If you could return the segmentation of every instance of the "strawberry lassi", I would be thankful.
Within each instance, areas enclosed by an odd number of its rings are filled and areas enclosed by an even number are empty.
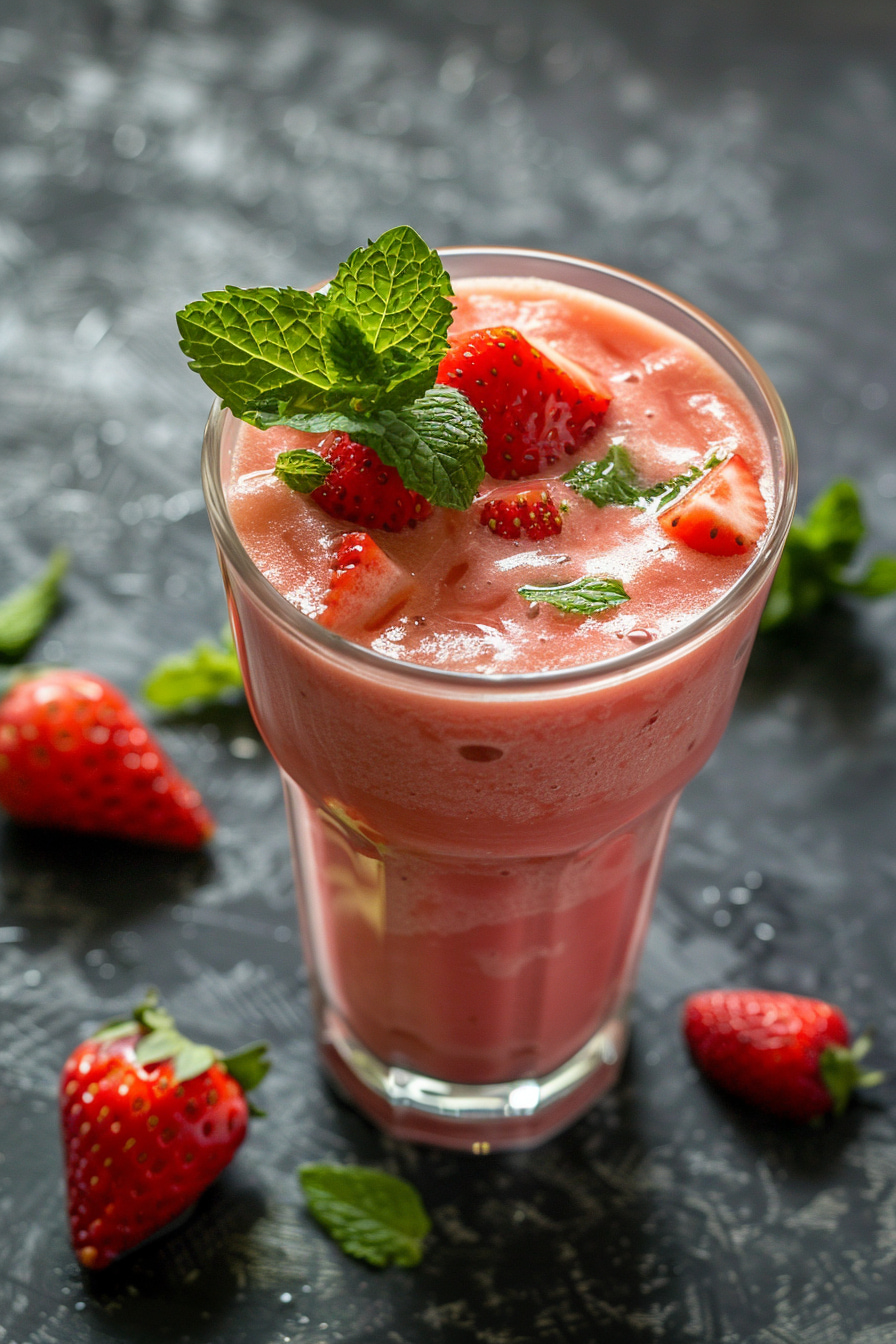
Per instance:
[[[332,438],[283,425],[261,429],[214,411],[206,441],[206,483],[248,695],[256,720],[283,772],[296,857],[303,931],[319,1014],[324,1057],[340,1086],[386,1128],[404,1136],[478,1151],[537,1143],[583,1110],[613,1080],[624,1050],[626,1011],[678,792],[711,754],[729,717],[792,507],[792,447],[785,417],[770,387],[721,332],[661,292],[600,267],[539,254],[446,254],[455,292],[452,333],[511,328],[602,403],[582,442],[545,453],[525,480],[484,476],[471,508],[425,507],[412,526],[369,528],[379,564],[341,628],[335,579],[362,562],[357,524],[332,515],[273,473],[281,454],[325,450]],[[618,452],[639,482],[634,503],[597,502],[569,472],[579,463],[608,463]],[[712,555],[681,539],[705,523],[714,543],[742,479],[751,490],[755,532],[747,533],[742,508],[730,530],[740,553]],[[568,604],[565,590],[586,578],[612,586],[607,605],[583,616]],[[651,505],[662,481],[696,479],[672,504]],[[443,362],[440,381],[463,380],[460,358]]]

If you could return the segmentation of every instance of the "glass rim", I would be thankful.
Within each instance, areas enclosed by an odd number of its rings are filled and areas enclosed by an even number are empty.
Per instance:
[[[202,442],[202,483],[211,525],[218,547],[277,624],[293,637],[317,647],[321,653],[370,672],[415,681],[421,689],[465,691],[480,695],[523,693],[609,681],[659,665],[723,627],[744,608],[773,572],[787,536],[795,509],[797,477],[796,447],[790,423],[778,393],[760,365],[726,329],[678,295],[621,269],[578,257],[541,250],[496,246],[464,246],[437,249],[442,259],[466,258],[530,260],[542,264],[559,263],[623,282],[678,310],[720,342],[745,370],[760,393],[778,433],[782,469],[773,517],[750,564],[715,602],[675,630],[650,643],[593,663],[530,672],[502,673],[459,671],[401,660],[357,644],[329,630],[294,606],[263,574],[244,547],[229,514],[220,466],[221,431],[229,413],[216,398],[209,414]],[[516,271],[512,274],[525,278],[525,272]]]

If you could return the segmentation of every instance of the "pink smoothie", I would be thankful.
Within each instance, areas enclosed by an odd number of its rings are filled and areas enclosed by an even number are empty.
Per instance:
[[[605,1028],[622,1040],[624,1007],[636,970],[666,832],[679,791],[711,754],[729,717],[765,596],[764,590],[702,635],[656,656],[537,683],[496,683],[495,674],[583,668],[631,653],[685,626],[728,591],[753,558],[706,556],[668,538],[651,512],[615,506],[599,509],[564,486],[558,476],[584,457],[601,458],[612,442],[623,442],[646,482],[665,479],[716,452],[742,454],[759,480],[771,516],[776,502],[768,447],[746,399],[709,356],[671,329],[620,304],[548,281],[485,279],[457,283],[456,330],[504,323],[584,368],[613,398],[606,420],[584,451],[524,485],[542,485],[567,506],[561,535],[538,541],[501,539],[479,524],[481,502],[466,513],[437,509],[413,530],[375,533],[376,542],[415,580],[406,603],[357,639],[388,660],[363,660],[334,635],[305,636],[271,613],[235,572],[228,573],[231,608],[253,712],[285,775],[291,819],[303,846],[304,931],[323,1017],[383,1062],[456,1083],[488,1083],[548,1075]],[[282,596],[312,619],[322,612],[337,537],[357,528],[337,522],[270,474],[278,452],[310,441],[288,430],[257,431],[226,418],[224,488],[235,529],[254,564]],[[621,579],[631,601],[596,618],[573,618],[541,603],[535,613],[516,593],[521,585],[566,582],[586,573]],[[420,674],[419,667],[480,676],[439,678]],[[486,478],[480,497],[508,487]]]

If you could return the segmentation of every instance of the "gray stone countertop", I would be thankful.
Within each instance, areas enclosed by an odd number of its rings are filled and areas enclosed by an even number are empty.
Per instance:
[[[896,1088],[892,1082],[834,1126],[809,1131],[763,1120],[697,1080],[677,1032],[679,1005],[687,990],[726,981],[821,993],[879,1029],[878,1060],[896,1074],[896,955],[894,818],[896,600],[830,611],[803,633],[758,644],[729,733],[679,809],[638,993],[633,1049],[620,1087],[568,1133],[535,1153],[480,1160],[387,1142],[328,1092],[314,1066],[278,777],[240,707],[160,724],[164,743],[207,795],[222,824],[208,855],[183,857],[3,827],[0,857],[0,1339],[3,1344],[455,1344],[629,1344],[894,1344],[896,1340]],[[406,220],[434,243],[513,243],[591,256],[654,279],[715,315],[765,364],[791,411],[801,449],[804,503],[835,475],[852,474],[862,486],[872,549],[896,549],[896,13],[888,0],[537,2],[526,0],[329,0],[0,0],[0,453],[0,592],[29,576],[59,540],[75,557],[65,607],[34,651],[41,660],[90,667],[135,693],[156,658],[220,627],[225,607],[196,473],[207,396],[178,353],[172,312],[200,291],[226,283],[304,285],[324,277],[352,245]],[[270,1114],[185,1227],[97,1279],[82,1277],[66,1245],[55,1107],[56,1072],[84,1028],[126,1006],[150,978],[193,1031],[214,1020],[222,1045],[267,1035],[278,1059],[264,1093]],[[436,1235],[419,1270],[376,1272],[346,1259],[307,1219],[292,1173],[300,1160],[372,1161],[416,1180],[433,1214]]]

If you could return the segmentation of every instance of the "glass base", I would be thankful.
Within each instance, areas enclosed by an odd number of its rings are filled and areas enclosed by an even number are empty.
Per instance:
[[[325,1008],[321,1033],[321,1050],[325,1066],[338,1091],[393,1137],[486,1155],[496,1151],[531,1148],[547,1140],[585,1112],[617,1080],[627,1041],[627,1025],[622,1017],[613,1017],[568,1060],[546,1075],[490,1084],[465,1084],[438,1079],[383,1062],[360,1044],[335,1012]]]

